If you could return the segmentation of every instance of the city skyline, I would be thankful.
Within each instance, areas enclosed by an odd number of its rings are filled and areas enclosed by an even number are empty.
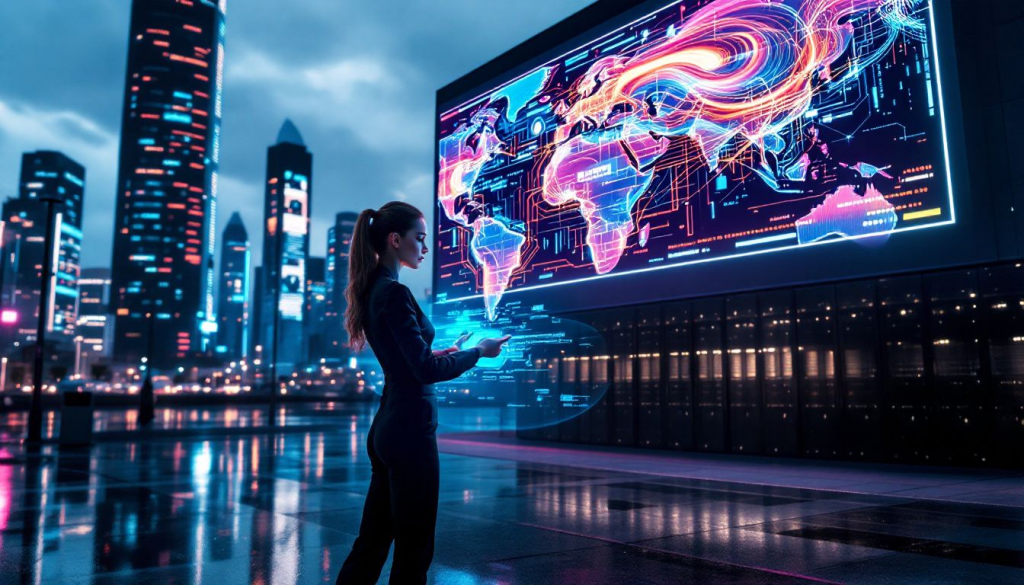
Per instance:
[[[535,0],[511,5],[482,6],[468,1],[383,3],[352,7],[321,0],[304,2],[281,12],[267,1],[235,2],[227,1],[223,131],[218,199],[218,235],[233,211],[240,211],[247,226],[259,225],[263,219],[260,206],[266,146],[271,145],[283,120],[290,117],[302,128],[309,147],[319,154],[316,168],[320,197],[312,217],[310,254],[325,255],[328,229],[339,211],[358,211],[402,196],[432,217],[434,90],[590,2],[577,0],[550,4]],[[20,153],[40,149],[59,150],[81,162],[91,176],[86,197],[83,267],[101,267],[110,265],[120,112],[125,70],[130,3],[110,1],[71,4],[46,1],[22,6],[4,5],[0,14],[10,26],[0,44],[7,54],[33,53],[33,58],[0,61],[0,76],[23,81],[0,88],[0,198],[15,195]],[[429,268],[403,275],[417,297],[431,284]],[[37,33],[45,24],[66,30],[66,42],[50,43]],[[433,25],[435,12],[447,14],[444,29]],[[409,17],[394,21],[393,14],[398,5]],[[253,255],[261,257],[262,242],[253,240]],[[495,20],[508,23],[501,27],[485,26]]]

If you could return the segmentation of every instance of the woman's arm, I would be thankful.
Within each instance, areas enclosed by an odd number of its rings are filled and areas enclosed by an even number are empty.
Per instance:
[[[475,366],[480,356],[480,350],[476,348],[437,355],[431,349],[423,337],[418,323],[415,302],[408,288],[400,284],[395,284],[388,293],[385,302],[384,318],[415,378],[423,384],[431,384],[453,379]]]
[[[455,341],[451,347],[444,349],[432,351],[434,356],[441,356],[456,352],[461,350],[463,343],[469,339],[472,333],[466,332]]]

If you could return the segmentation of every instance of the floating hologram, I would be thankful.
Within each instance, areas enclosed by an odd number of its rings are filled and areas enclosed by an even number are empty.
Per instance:
[[[605,395],[608,376],[581,376],[576,373],[581,362],[608,365],[606,344],[601,334],[586,324],[545,313],[541,306],[522,307],[516,301],[502,304],[496,322],[487,322],[478,304],[436,305],[432,321],[437,332],[435,348],[447,347],[466,332],[472,334],[462,347],[471,347],[482,338],[512,335],[499,357],[481,359],[476,367],[455,380],[435,384],[440,431],[492,430],[534,428],[556,424],[580,415]],[[464,407],[473,407],[473,416],[468,418]],[[489,414],[480,415],[480,407],[491,409]]]

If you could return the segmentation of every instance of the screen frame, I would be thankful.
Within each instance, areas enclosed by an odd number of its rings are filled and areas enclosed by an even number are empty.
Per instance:
[[[969,170],[950,0],[930,0],[931,4],[938,87],[955,223],[895,234],[881,249],[898,248],[900,257],[876,264],[879,253],[846,247],[831,255],[832,246],[797,247],[744,258],[727,258],[698,265],[687,263],[648,273],[607,274],[603,279],[565,281],[555,286],[560,294],[553,294],[544,287],[505,291],[524,303],[540,303],[552,311],[589,310],[727,294],[829,283],[860,278],[919,272],[924,269],[949,268],[998,261],[999,257],[993,204],[989,196],[973,197]],[[559,56],[650,13],[671,5],[677,0],[599,0],[437,90],[434,118],[433,241],[435,252],[439,249],[438,163],[442,114],[450,108],[507,83]],[[818,250],[798,259],[807,269],[799,271],[786,267],[786,278],[747,278],[740,274],[745,263],[779,264],[809,249]],[[467,301],[436,300],[440,291],[440,253],[433,254],[432,299],[436,305]],[[690,287],[674,286],[674,274],[690,275],[706,283],[711,277],[717,284]],[[958,239],[969,244],[945,251],[959,254],[938,260],[933,253],[944,248],[943,241]],[[858,267],[848,271],[844,262],[835,262],[835,256],[852,259]],[[634,290],[647,290],[641,297]]]

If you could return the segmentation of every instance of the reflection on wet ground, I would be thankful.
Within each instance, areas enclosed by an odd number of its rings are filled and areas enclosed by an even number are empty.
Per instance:
[[[1021,504],[1016,507],[957,503],[892,496],[767,486],[752,482],[719,481],[576,467],[570,457],[565,464],[446,454],[442,456],[442,491],[432,583],[737,583],[786,582],[1024,582],[1024,482],[1018,474],[1005,476],[1005,490],[1021,490]],[[140,441],[98,441],[90,450],[68,451],[48,443],[34,452],[11,439],[22,435],[20,414],[2,415],[0,426],[10,438],[0,445],[0,583],[332,583],[354,539],[370,471],[363,446],[373,411],[371,405],[289,406],[283,413],[287,425],[334,423],[334,429],[219,436],[212,438],[194,431],[208,425],[253,426],[267,412],[258,408],[201,408],[157,412],[164,429],[180,428],[182,436]],[[104,430],[129,430],[135,419],[122,411],[99,411],[97,424]]]

